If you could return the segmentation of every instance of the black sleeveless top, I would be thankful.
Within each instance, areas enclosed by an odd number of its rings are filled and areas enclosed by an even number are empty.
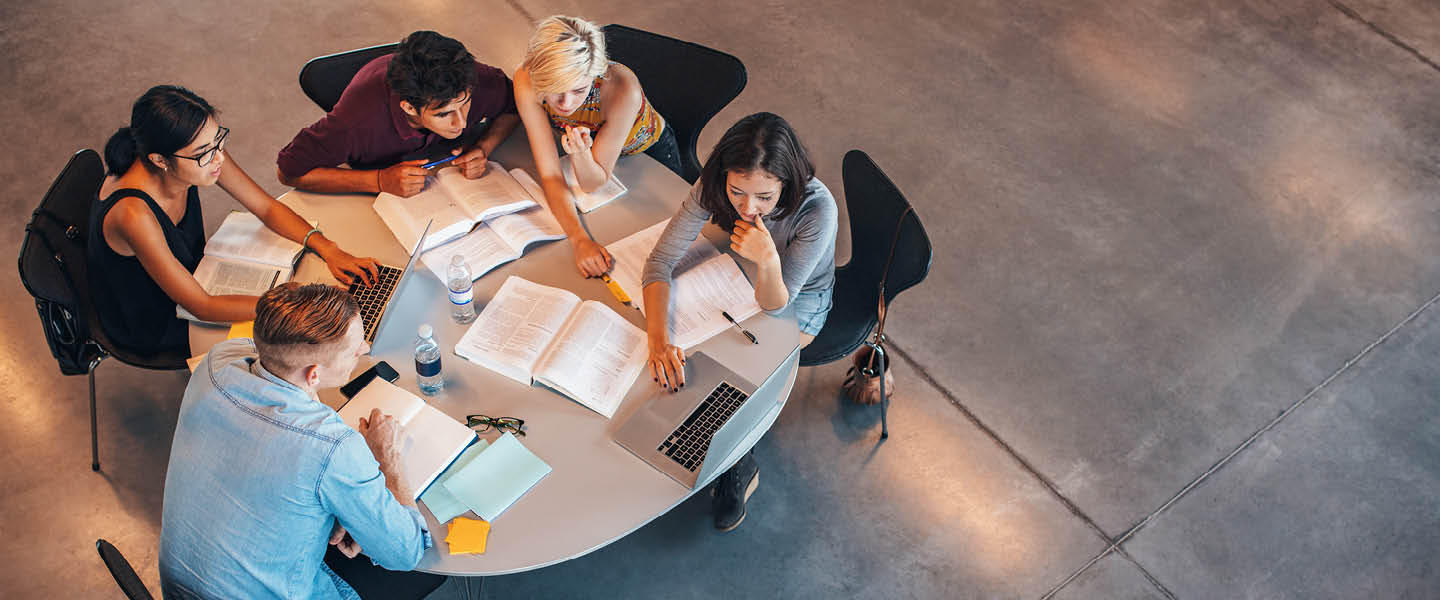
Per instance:
[[[139,189],[125,188],[115,191],[95,206],[91,215],[88,249],[89,276],[93,298],[102,323],[113,342],[131,351],[143,354],[178,351],[188,354],[188,322],[176,317],[176,304],[147,273],[137,257],[119,255],[104,240],[103,223],[106,216],[122,197],[140,198],[149,206],[162,229],[169,249],[185,268],[193,274],[204,252],[205,240],[203,219],[197,187],[192,186],[188,189],[185,212],[176,224],[149,195]]]

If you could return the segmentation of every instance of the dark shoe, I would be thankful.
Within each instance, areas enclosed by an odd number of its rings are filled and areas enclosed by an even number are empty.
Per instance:
[[[747,453],[735,465],[716,480],[712,508],[715,527],[721,531],[730,531],[737,527],[746,517],[746,502],[758,487],[758,465],[753,457],[753,453]]]

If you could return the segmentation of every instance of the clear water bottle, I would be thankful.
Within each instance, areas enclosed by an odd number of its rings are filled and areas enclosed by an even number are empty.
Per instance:
[[[452,316],[457,323],[471,323],[476,317],[476,312],[473,300],[473,280],[471,272],[462,255],[455,255],[452,260],[447,272],[447,277],[449,292],[449,298],[452,305]]]
[[[426,395],[433,395],[443,390],[444,382],[441,371],[441,356],[439,344],[435,340],[432,326],[428,324],[421,324],[418,330],[419,337],[414,353],[415,366],[417,375],[418,386],[421,392]]]

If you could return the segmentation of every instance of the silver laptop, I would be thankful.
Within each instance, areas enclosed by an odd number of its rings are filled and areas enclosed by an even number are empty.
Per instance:
[[[767,402],[751,401],[758,390],[771,383],[778,368],[758,387],[701,351],[687,358],[686,388],[676,393],[661,388],[617,430],[614,438],[617,443],[688,489],[694,489],[698,481],[706,481],[722,466],[722,462],[765,416],[774,405]],[[797,348],[779,365],[787,365]]]
[[[420,248],[434,220],[427,223],[415,247],[411,249],[407,264],[401,269],[386,265],[378,265],[378,273],[374,284],[364,285],[358,277],[349,285],[348,290],[356,300],[359,306],[364,330],[364,338],[367,343],[373,344],[402,285],[412,271],[420,252]]]

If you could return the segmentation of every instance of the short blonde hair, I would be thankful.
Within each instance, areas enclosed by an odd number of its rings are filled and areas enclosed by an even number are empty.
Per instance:
[[[345,336],[358,312],[358,305],[352,296],[344,289],[331,285],[288,282],[277,286],[262,294],[257,302],[253,336],[260,358],[267,366],[289,371],[311,364],[323,363],[331,358],[342,346]]]
[[[559,93],[567,90],[580,81],[588,82],[604,74],[609,66],[603,31],[594,23],[577,17],[553,15],[539,22],[529,42],[524,60],[521,67],[528,72],[533,88],[537,94]]]

